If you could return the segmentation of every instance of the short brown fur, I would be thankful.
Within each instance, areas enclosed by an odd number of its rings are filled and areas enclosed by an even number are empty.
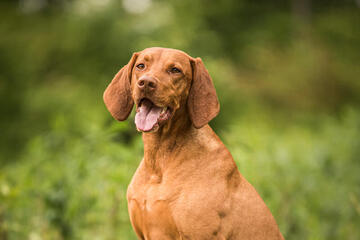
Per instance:
[[[272,215],[256,191],[239,172],[230,153],[207,123],[219,113],[219,105],[213,83],[200,58],[194,59],[180,50],[161,48],[150,48],[134,54],[130,61],[114,78],[104,93],[104,101],[114,118],[121,121],[127,118],[134,103],[138,106],[141,99],[147,97],[159,107],[169,106],[173,111],[171,118],[159,127],[157,131],[143,133],[144,156],[128,188],[127,195],[130,220],[139,239],[152,240],[179,239],[208,240],[212,239],[227,240],[249,239],[254,240],[279,240],[283,238]],[[141,90],[135,85],[139,79],[146,77],[153,79],[157,85],[155,91]],[[181,73],[174,74],[169,72],[172,66],[180,67]],[[140,71],[136,66],[143,62],[147,67]]]

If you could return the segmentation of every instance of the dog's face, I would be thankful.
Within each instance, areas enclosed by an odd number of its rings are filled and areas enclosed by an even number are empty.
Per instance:
[[[143,131],[154,131],[158,130],[160,126],[169,121],[175,112],[186,102],[192,78],[192,70],[190,57],[181,51],[173,50],[166,50],[159,48],[150,48],[139,53],[135,62],[132,72],[131,84],[132,94],[136,107],[136,111],[135,122],[138,130]]]
[[[120,121],[125,120],[131,111],[133,104],[136,103],[136,111],[135,122],[138,130],[145,132],[156,131],[173,117],[179,109],[184,107],[192,122],[196,128],[200,128],[218,114],[219,106],[215,90],[211,79],[200,58],[195,59],[183,52],[175,49],[159,48],[148,48],[138,53],[134,53],[128,64],[120,70],[106,90],[104,94],[104,99],[105,103],[113,117]]]

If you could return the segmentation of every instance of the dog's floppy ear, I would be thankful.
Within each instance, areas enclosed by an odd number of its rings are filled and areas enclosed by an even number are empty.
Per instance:
[[[131,89],[131,80],[132,70],[138,55],[138,53],[134,53],[128,64],[123,67],[115,76],[105,91],[103,97],[106,106],[109,111],[114,118],[119,121],[122,121],[127,119],[132,109],[134,102],[132,98]]]
[[[193,78],[192,83],[188,97],[187,105],[190,118],[195,128],[200,128],[207,124],[211,120],[219,113],[220,107],[214,86],[212,80],[201,59],[197,58],[195,59],[190,59],[193,71]]]

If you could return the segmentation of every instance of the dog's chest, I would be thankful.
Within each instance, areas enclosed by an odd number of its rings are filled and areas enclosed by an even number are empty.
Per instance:
[[[149,213],[155,213],[157,209],[158,211],[159,205],[165,205],[162,203],[168,203],[170,193],[166,190],[169,188],[162,183],[160,177],[153,175],[146,182],[141,184],[137,184],[136,181],[129,186],[128,193],[128,198],[129,202],[134,200],[138,206],[143,211]]]
[[[177,238],[177,229],[174,220],[172,216],[171,207],[173,203],[171,195],[172,196],[176,195],[173,189],[161,180],[159,176],[153,175],[146,179],[133,179],[133,180],[128,189],[128,205],[131,221],[136,232],[140,235],[146,236],[150,239],[156,239],[161,236],[167,235],[174,238]]]

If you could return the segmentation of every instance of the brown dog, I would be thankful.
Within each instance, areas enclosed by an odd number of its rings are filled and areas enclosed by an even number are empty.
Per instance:
[[[129,212],[132,225],[139,239],[154,240],[177,239],[208,240],[212,239],[231,240],[249,239],[264,240],[283,239],[274,218],[256,191],[239,172],[232,156],[207,123],[219,113],[219,104],[212,81],[201,59],[191,57],[182,51],[164,48],[148,48],[138,53],[134,53],[129,63],[118,72],[104,93],[105,104],[114,118],[120,121],[127,119],[135,102],[136,110],[135,122],[138,130],[143,132],[144,156],[128,188],[127,195]]]

